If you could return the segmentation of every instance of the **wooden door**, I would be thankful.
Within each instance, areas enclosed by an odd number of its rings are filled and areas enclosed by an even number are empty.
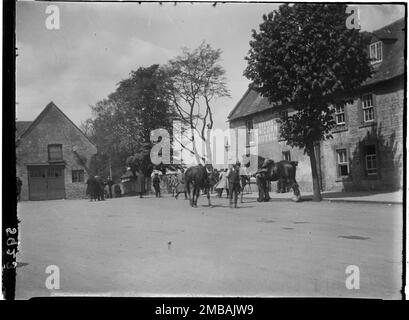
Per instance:
[[[48,200],[61,199],[65,198],[64,168],[63,166],[34,166],[28,168],[29,178],[29,200]]]

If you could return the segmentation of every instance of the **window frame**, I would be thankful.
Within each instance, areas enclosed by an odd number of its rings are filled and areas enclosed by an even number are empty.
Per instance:
[[[246,146],[248,146],[255,142],[254,132],[252,131],[250,131],[254,129],[254,120],[252,119],[247,119],[246,121],[245,119],[246,135]],[[247,124],[251,124],[251,129],[250,126]]]
[[[71,178],[72,183],[84,183],[85,181],[85,171],[82,169],[72,169],[71,172]],[[74,181],[74,177],[76,173],[77,174],[79,173],[81,174],[76,176],[79,178],[78,181]],[[82,178],[82,179],[80,178],[81,176]]]
[[[344,104],[338,104],[334,106],[335,112],[335,121],[337,126],[345,126],[346,124],[346,105]],[[338,117],[339,115],[343,115],[343,122],[338,122]],[[341,112],[338,112],[338,108],[339,108],[341,107],[343,108]]]
[[[369,54],[371,61],[372,65],[373,64],[379,63],[383,61],[383,45],[382,41],[376,41],[378,42],[371,43],[369,46]],[[374,48],[374,56],[372,53],[372,48]]]
[[[377,149],[376,144],[368,144],[364,146],[363,154],[364,152],[364,165],[365,175],[369,177],[374,177],[378,176],[379,172],[378,171],[378,153]],[[374,149],[374,153],[368,154],[367,152],[367,148],[371,146],[373,146]],[[368,168],[368,159],[370,159],[371,157],[371,161],[372,165],[375,165],[375,167]],[[375,170],[375,172],[369,172],[369,170]]]
[[[373,93],[366,93],[368,94],[363,94],[361,98],[362,110],[362,115],[363,123],[370,123],[375,122],[375,108],[374,97]],[[370,96],[372,105],[368,106],[365,106],[366,102],[365,96],[366,97],[367,97]],[[368,111],[372,111],[372,119],[366,120],[366,112],[370,112]]]
[[[350,170],[348,154],[348,149],[345,147],[340,147],[335,150],[336,158],[336,163],[337,177],[340,178],[348,178],[350,175]],[[347,175],[342,175],[341,172],[340,166],[346,166],[347,170]],[[345,160],[344,162],[340,162],[340,154],[343,150],[345,153]]]
[[[48,144],[48,149],[47,147],[48,155],[48,161],[52,162],[53,161],[63,161],[63,145],[61,144]],[[60,149],[60,158],[56,159],[52,159],[51,156],[50,149],[54,147],[59,147]]]
[[[279,113],[279,118],[282,119],[287,119],[289,116],[289,111],[286,109],[282,109],[284,110],[280,110]]]

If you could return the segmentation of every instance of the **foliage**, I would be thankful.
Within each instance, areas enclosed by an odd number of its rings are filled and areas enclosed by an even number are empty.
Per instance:
[[[157,65],[153,65],[147,68],[140,68],[136,71],[131,72],[129,78],[123,80],[119,83],[115,92],[109,95],[107,99],[102,100],[92,107],[94,118],[87,121],[83,126],[92,134],[92,138],[98,146],[99,153],[108,157],[98,157],[103,162],[111,161],[111,165],[124,168],[125,163],[133,172],[140,171],[149,176],[154,168],[150,161],[150,150],[152,146],[150,139],[150,134],[153,129],[164,128],[171,132],[172,120],[176,115],[173,108],[167,100],[166,92],[164,88],[168,75]],[[100,165],[106,173],[106,165]]]
[[[330,131],[334,124],[331,106],[348,102],[356,93],[360,86],[371,74],[371,70],[364,37],[355,29],[348,30],[345,26],[346,17],[346,4],[284,4],[276,11],[263,16],[263,22],[260,26],[260,32],[253,31],[253,39],[250,43],[251,48],[247,59],[248,65],[244,73],[246,77],[252,80],[252,87],[263,95],[269,98],[270,102],[297,110],[297,114],[282,120],[281,133],[291,146],[305,148],[313,142],[330,137]]]

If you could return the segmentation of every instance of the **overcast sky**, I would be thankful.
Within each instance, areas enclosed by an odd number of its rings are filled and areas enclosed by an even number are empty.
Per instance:
[[[247,89],[249,82],[242,74],[246,66],[244,58],[248,52],[251,29],[257,29],[262,20],[262,14],[267,13],[278,7],[278,4],[258,3],[241,3],[219,4],[215,7],[208,3],[179,3],[175,6],[170,3],[165,3],[161,6],[157,3],[78,3],[56,3],[60,9],[61,30],[47,30],[45,26],[46,13],[45,8],[52,3],[18,2],[17,7],[17,46],[18,50],[16,96],[17,104],[17,120],[33,120],[49,102],[53,101],[78,125],[91,115],[89,106],[104,98],[115,89],[118,82],[127,77],[132,70],[158,63],[163,64],[180,53],[182,47],[196,48],[203,40],[222,50],[222,64],[226,70],[227,84],[231,92],[231,98],[220,99],[213,106],[216,121],[215,128],[226,128],[227,115]],[[363,5],[359,7],[362,30],[373,31],[404,16],[404,7],[400,5]]]

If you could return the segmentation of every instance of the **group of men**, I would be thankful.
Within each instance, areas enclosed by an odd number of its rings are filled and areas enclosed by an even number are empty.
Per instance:
[[[101,201],[105,200],[105,197],[109,198],[113,198],[112,187],[114,183],[110,177],[106,180],[99,176],[94,176],[90,175],[86,183],[87,183],[87,185],[86,194],[90,196],[90,201]],[[114,190],[117,195],[117,190]]]

